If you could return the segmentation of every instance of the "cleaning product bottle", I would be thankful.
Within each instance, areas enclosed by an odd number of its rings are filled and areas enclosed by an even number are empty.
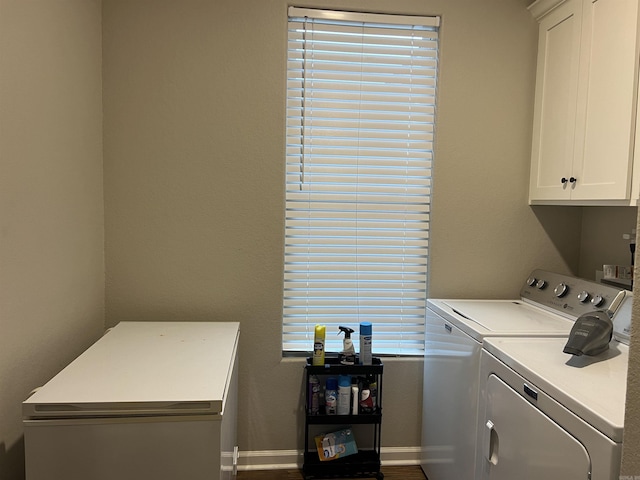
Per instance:
[[[338,391],[337,392],[338,384],[336,377],[330,377],[326,380],[325,403],[325,413],[328,415],[334,415],[337,413],[337,409]]]
[[[355,331],[349,327],[339,326],[340,333],[344,333],[345,337],[343,341],[343,350],[340,352],[339,357],[340,363],[346,365],[353,365],[355,362],[355,351],[351,337],[351,333]]]
[[[338,382],[338,391],[337,414],[340,415],[349,415],[351,407],[351,380],[349,376],[344,375],[340,375]]]
[[[360,345],[359,354],[359,363],[363,365],[372,365],[372,326],[371,322],[361,322],[360,325],[359,341]]]
[[[352,415],[358,415],[359,405],[360,396],[359,395],[359,389],[357,381],[357,377],[352,379],[351,392],[352,403],[351,412]]]
[[[374,413],[378,406],[378,392],[377,379],[375,375],[369,374],[367,377],[367,382],[369,383],[369,387]]]
[[[326,327],[323,325],[316,325],[314,335],[314,346],[312,366],[320,366],[324,365],[325,359],[325,339]]]
[[[360,413],[367,414],[373,413],[375,408],[371,394],[370,386],[368,380],[363,378],[361,381],[360,396],[359,407]]]
[[[320,388],[320,384],[318,378],[314,375],[309,376],[309,382],[308,389],[309,387],[308,399],[309,403],[308,408],[311,415],[317,415],[319,412],[319,404]]]

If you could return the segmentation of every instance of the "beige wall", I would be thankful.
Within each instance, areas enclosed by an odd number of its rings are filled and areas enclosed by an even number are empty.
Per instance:
[[[593,279],[597,270],[602,271],[602,264],[630,265],[631,261],[630,241],[623,238],[623,234],[631,234],[636,225],[637,207],[584,207],[582,215],[582,229],[580,245],[580,262],[577,274],[582,277]]]
[[[21,403],[35,387],[41,385],[94,341],[104,328],[103,220],[100,1],[89,0],[0,0],[0,398],[0,479],[10,480],[23,478],[24,465],[21,413]]]
[[[230,320],[242,322],[239,440],[240,450],[296,449],[300,447],[302,360],[280,358],[283,242],[286,58],[286,0],[105,0],[103,9],[106,260],[107,269],[106,318],[108,326],[123,320]],[[527,195],[534,83],[537,26],[523,3],[510,0],[399,0],[367,2],[367,10],[442,15],[441,66],[431,244],[432,296],[517,296],[520,283],[534,266],[561,271],[577,271],[580,216],[571,208],[528,208]],[[421,362],[415,358],[386,360],[383,446],[415,446],[420,444]],[[297,5],[360,9],[363,3],[356,0],[300,0]]]
[[[300,444],[302,362],[280,357],[280,337],[283,241],[286,0],[103,0],[103,49],[101,53],[99,0],[0,0],[0,323],[0,479],[23,478],[20,403],[33,387],[40,385],[97,338],[103,326],[103,225],[107,267],[106,325],[123,320],[234,320],[242,323],[239,440],[241,450],[298,449]],[[587,209],[526,206],[536,39],[536,25],[522,4],[508,0],[400,0],[367,2],[371,10],[442,15],[441,69],[431,251],[431,296],[514,297],[520,280],[534,267],[575,273],[601,261],[601,247],[617,253],[617,245],[596,245],[580,258],[580,224],[601,225],[606,215]],[[386,360],[383,446],[419,446],[422,366],[420,360]],[[101,65],[103,69],[105,216],[103,224]],[[325,0],[321,6],[357,9],[362,5],[356,0]],[[303,0],[298,5],[318,6],[313,0]]]

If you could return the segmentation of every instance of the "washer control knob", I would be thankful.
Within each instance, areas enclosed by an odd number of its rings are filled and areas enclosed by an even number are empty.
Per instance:
[[[560,298],[566,295],[568,291],[568,287],[565,283],[561,283],[554,288],[554,293],[556,297]]]
[[[526,282],[527,285],[531,287],[532,287],[537,284],[537,279],[534,277],[529,277]]]
[[[601,306],[604,302],[604,298],[600,295],[596,295],[591,299],[591,303],[596,307],[597,307]]]
[[[590,296],[590,294],[586,291],[583,290],[583,291],[579,293],[577,297],[580,302],[583,303],[587,302],[589,300]]]
[[[541,279],[537,281],[535,285],[538,289],[542,290],[547,286],[547,282],[545,280]]]

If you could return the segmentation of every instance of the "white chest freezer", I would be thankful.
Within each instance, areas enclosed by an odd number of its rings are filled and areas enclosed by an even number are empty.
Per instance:
[[[235,476],[236,454],[237,385],[239,324],[235,322],[121,322],[23,403],[23,416],[27,480],[136,480],[143,479],[166,480],[180,478],[195,480],[226,480]]]

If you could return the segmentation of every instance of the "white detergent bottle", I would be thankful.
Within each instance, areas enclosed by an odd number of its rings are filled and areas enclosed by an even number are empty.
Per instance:
[[[344,375],[340,375],[338,382],[338,390],[337,415],[349,415],[351,408],[351,377]]]

